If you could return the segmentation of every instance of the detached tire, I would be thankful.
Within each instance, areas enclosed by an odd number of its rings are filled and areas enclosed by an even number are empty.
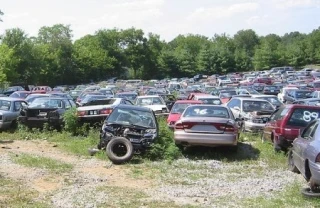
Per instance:
[[[106,148],[106,152],[109,159],[115,164],[121,164],[126,162],[130,160],[133,156],[134,151],[133,150],[133,146],[131,142],[128,139],[120,137],[116,137],[118,138],[111,139],[108,143]]]

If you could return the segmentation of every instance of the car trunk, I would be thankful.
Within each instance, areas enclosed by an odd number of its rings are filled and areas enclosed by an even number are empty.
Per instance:
[[[47,117],[48,112],[56,111],[58,109],[54,108],[48,108],[46,109],[40,108],[38,109],[28,109],[27,111],[27,115],[25,116],[30,117]]]
[[[193,118],[195,119],[182,120],[181,125],[180,125],[186,133],[198,133],[217,134],[222,134],[226,132],[234,132],[235,130],[233,124],[229,122],[231,121],[229,119],[215,118]]]

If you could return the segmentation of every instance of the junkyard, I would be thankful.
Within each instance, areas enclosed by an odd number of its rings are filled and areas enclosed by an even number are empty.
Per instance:
[[[320,207],[320,5],[319,0],[234,0],[196,1],[174,0],[90,0],[46,1],[2,0],[0,6],[0,208],[114,208],[237,207],[285,208]]]

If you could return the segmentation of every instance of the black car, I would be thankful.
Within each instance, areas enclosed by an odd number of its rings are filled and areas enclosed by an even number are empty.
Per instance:
[[[39,98],[36,98],[33,102],[28,105],[23,106],[20,112],[18,119],[20,123],[30,128],[43,128],[45,123],[48,123],[48,125],[57,129],[61,129],[63,125],[63,115],[65,111],[71,108],[76,106],[74,102],[70,100],[64,98],[54,97],[43,97]]]
[[[263,94],[268,95],[278,95],[280,93],[280,89],[276,86],[264,86],[263,90],[262,91]]]
[[[108,157],[113,163],[118,164],[128,161],[132,158],[134,153],[139,154],[144,153],[151,145],[158,136],[158,124],[155,115],[151,109],[144,107],[135,106],[131,105],[119,105],[114,108],[110,115],[106,119],[102,127],[100,135],[100,141],[98,145],[98,149],[106,149],[107,155]]]

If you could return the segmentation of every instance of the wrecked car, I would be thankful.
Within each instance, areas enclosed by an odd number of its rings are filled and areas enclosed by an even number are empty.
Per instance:
[[[154,112],[150,109],[145,107],[141,107],[130,105],[125,105],[121,104],[114,108],[111,113],[105,121],[102,127],[100,135],[100,141],[98,145],[98,149],[105,149],[108,157],[114,164],[120,164],[128,161],[132,158],[134,154],[140,154],[145,152],[152,144],[158,135],[158,124]]]
[[[233,98],[225,105],[230,108],[236,119],[238,118],[238,119],[242,120],[241,129],[242,133],[248,131],[253,132],[262,131],[264,128],[265,124],[269,121],[271,114],[275,111],[275,107],[269,102],[263,99],[251,98],[235,97],[237,98]]]
[[[39,98],[36,98],[33,102],[28,105],[23,105],[18,119],[20,123],[30,128],[43,128],[44,124],[48,122],[48,125],[57,129],[61,129],[63,125],[63,115],[65,111],[76,105],[72,100],[69,100],[64,98],[54,97],[43,97]]]

